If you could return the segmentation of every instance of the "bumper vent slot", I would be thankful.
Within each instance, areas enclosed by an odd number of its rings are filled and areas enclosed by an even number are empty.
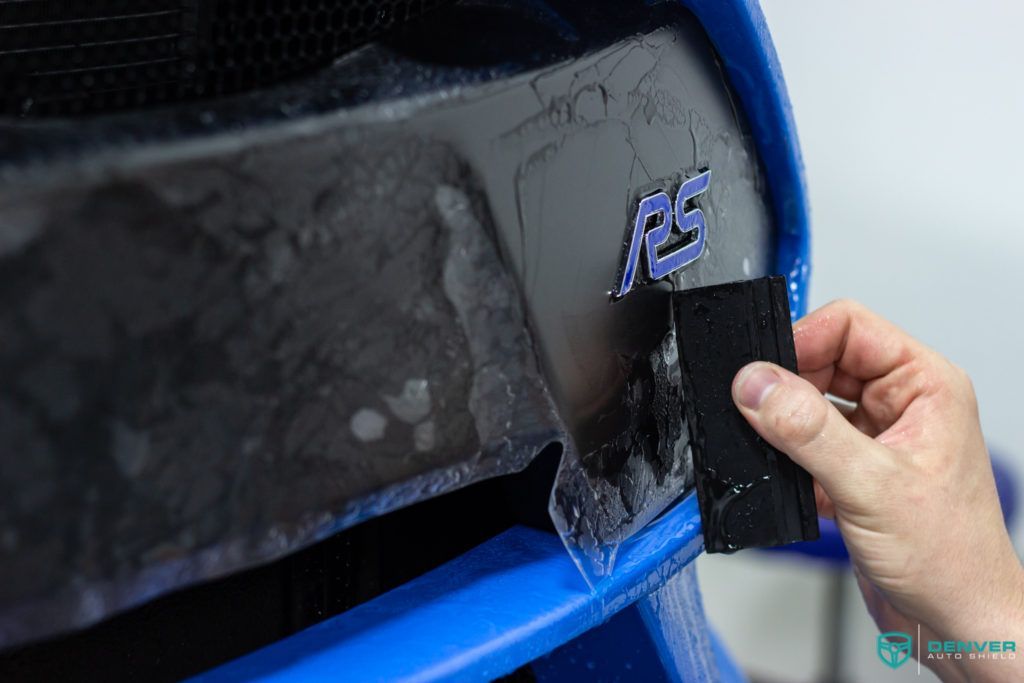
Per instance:
[[[321,66],[390,29],[415,19],[445,0],[89,0],[0,0],[0,115],[20,117],[72,117],[215,97],[259,89]]]

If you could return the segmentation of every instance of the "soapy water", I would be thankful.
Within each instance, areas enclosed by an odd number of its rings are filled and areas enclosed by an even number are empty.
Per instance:
[[[695,565],[690,564],[672,577],[659,589],[639,599],[637,604],[642,618],[655,642],[665,670],[676,674],[677,680],[710,683],[719,680],[718,670],[712,650],[709,629],[700,594]]]

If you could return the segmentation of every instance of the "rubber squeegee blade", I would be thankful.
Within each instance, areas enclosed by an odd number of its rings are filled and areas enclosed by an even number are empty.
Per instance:
[[[770,361],[796,373],[797,369],[785,277],[775,276],[674,292],[672,296],[682,377],[684,414],[689,430],[706,552],[728,552],[749,547],[764,547],[817,539],[819,533],[812,479],[804,469],[759,437],[734,406],[730,387],[738,370],[753,360]]]

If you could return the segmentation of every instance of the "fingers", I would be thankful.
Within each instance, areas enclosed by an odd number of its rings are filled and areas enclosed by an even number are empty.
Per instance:
[[[863,391],[865,382],[850,375],[840,368],[833,364],[828,366],[811,370],[805,370],[803,364],[798,363],[800,367],[800,375],[810,382],[823,393],[829,393],[848,401],[856,402]]]
[[[932,350],[912,338],[900,329],[854,302],[837,301],[817,310],[798,323],[794,329],[794,338],[801,375],[821,391],[861,404],[854,421],[864,433],[876,435],[891,427],[915,400],[949,381],[949,364]]]
[[[733,383],[733,398],[740,411],[757,432],[772,445],[785,453],[811,473],[833,500],[840,502],[846,492],[863,490],[864,484],[876,476],[883,457],[882,447],[848,422],[838,411],[811,383],[773,364],[755,361],[739,372]]]
[[[834,504],[828,494],[816,479],[813,484],[817,511],[819,516],[831,519],[835,519],[836,513]]]
[[[863,383],[886,375],[926,348],[897,327],[858,304],[847,300],[840,300],[829,304],[811,313],[794,326],[794,338],[801,374],[808,375],[819,391],[829,391],[841,395],[832,389],[833,380],[846,384],[847,393],[853,387],[851,380]]]

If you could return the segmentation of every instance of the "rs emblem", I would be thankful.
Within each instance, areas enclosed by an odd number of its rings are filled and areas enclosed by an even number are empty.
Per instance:
[[[703,212],[697,207],[686,210],[686,204],[707,190],[711,176],[711,170],[705,170],[697,176],[684,181],[677,192],[674,207],[668,194],[662,191],[644,197],[640,200],[618,283],[612,294],[615,299],[625,296],[632,288],[637,278],[641,249],[643,252],[647,278],[652,281],[660,279],[698,259],[703,252],[706,236],[706,225]],[[682,234],[680,246],[660,255],[658,249],[669,241],[674,227]],[[654,223],[648,230],[648,223]]]

